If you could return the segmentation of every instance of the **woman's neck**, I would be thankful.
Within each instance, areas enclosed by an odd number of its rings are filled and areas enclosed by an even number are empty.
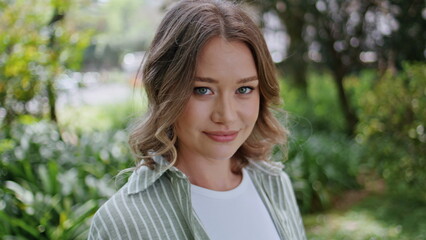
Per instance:
[[[179,153],[178,155],[178,159],[176,167],[186,175],[187,175],[190,182],[195,185],[212,190],[219,191],[225,191],[233,189],[240,184],[242,179],[242,175],[231,172],[231,159],[209,159],[199,156]]]

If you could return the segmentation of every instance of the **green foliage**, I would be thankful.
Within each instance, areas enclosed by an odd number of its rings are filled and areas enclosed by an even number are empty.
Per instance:
[[[359,187],[356,178],[359,169],[362,147],[344,134],[344,122],[337,105],[337,95],[331,78],[325,74],[311,74],[309,80],[308,96],[306,97],[297,90],[282,82],[281,87],[282,96],[285,101],[284,108],[289,114],[288,123],[291,133],[288,159],[286,163],[286,170],[292,179],[296,194],[303,212],[316,211],[330,207],[333,197],[345,190]]]
[[[426,128],[426,65],[422,63],[407,64],[407,63],[403,65],[403,70],[397,74],[387,73],[377,82],[371,90],[367,92],[361,102],[360,117],[361,120],[358,129],[359,133],[357,137],[362,144],[368,147],[368,151],[364,160],[378,171],[394,190],[396,189],[411,190],[426,197],[424,193],[424,184],[426,180],[426,135],[425,126]]]
[[[299,89],[293,87],[287,83],[287,79],[281,82],[281,95],[284,100],[284,109],[292,116],[299,116],[309,121],[313,129],[321,131],[344,132],[345,128],[345,123],[339,105],[337,93],[334,83],[330,74],[314,72],[314,73],[309,74],[307,96],[302,93]]]
[[[13,125],[11,131],[11,137],[0,142],[1,149],[0,154],[0,197],[0,239],[16,239],[11,236],[19,236],[26,239],[86,239],[91,217],[103,202],[116,191],[123,181],[113,181],[119,170],[130,167],[132,159],[127,147],[127,134],[122,131],[115,131],[93,132],[77,136],[69,132],[59,132],[55,125],[45,121],[38,121],[34,118],[30,124],[21,123],[27,119]]]
[[[292,179],[296,195],[300,202],[301,211],[306,212],[316,211],[326,209],[330,207],[334,197],[339,195],[342,192],[349,189],[360,188],[356,180],[359,168],[361,151],[362,147],[342,134],[335,133],[331,134],[321,133],[314,133],[305,141],[303,136],[297,136],[300,130],[296,130],[294,139],[290,145],[289,159],[286,163],[286,168]]]
[[[48,93],[47,85],[54,82],[59,73],[67,69],[78,69],[83,56],[84,50],[89,43],[91,35],[90,31],[78,29],[72,24],[73,20],[68,18],[67,14],[73,10],[73,5],[69,0],[54,1],[16,0],[2,6],[0,17],[0,80],[0,109],[6,112],[6,124],[10,124],[17,115],[29,113],[41,115],[46,112],[46,103],[44,99]],[[38,105],[37,109],[32,108],[26,103],[33,101],[33,106]],[[55,17],[60,20],[54,21]]]

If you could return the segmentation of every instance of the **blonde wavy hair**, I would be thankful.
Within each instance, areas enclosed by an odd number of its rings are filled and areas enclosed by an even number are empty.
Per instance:
[[[193,85],[198,54],[208,40],[215,36],[219,36],[229,41],[240,41],[245,43],[252,52],[255,62],[259,81],[260,97],[259,117],[251,134],[245,142],[237,151],[232,158],[233,171],[238,172],[248,163],[248,159],[257,160],[269,160],[273,148],[276,144],[283,146],[287,141],[287,131],[280,123],[272,113],[272,107],[280,104],[279,86],[274,65],[262,34],[258,27],[241,6],[230,2],[217,0],[185,0],[177,3],[167,12],[160,25],[149,49],[141,69],[143,85],[147,94],[148,106],[145,116],[132,127],[129,139],[129,143],[136,157],[136,168],[145,165],[154,168],[153,156],[162,155],[173,165],[177,160],[177,153],[176,144],[178,140],[174,132],[174,124],[182,112],[193,91]]]

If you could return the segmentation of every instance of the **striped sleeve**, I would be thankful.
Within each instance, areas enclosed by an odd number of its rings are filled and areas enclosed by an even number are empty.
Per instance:
[[[139,239],[143,239],[139,232],[133,230],[139,228],[139,221],[135,219],[135,214],[130,212],[127,208],[128,208],[127,203],[123,204],[123,200],[124,194],[125,195],[123,191],[119,191],[111,198],[97,211],[92,220],[88,238],[90,240],[97,240],[104,239],[102,240],[113,239],[132,239],[132,236],[139,237]]]
[[[90,240],[105,240],[112,239],[116,240],[135,239],[191,239],[190,229],[183,217],[182,213],[173,194],[170,183],[166,178],[160,178],[148,188],[143,191],[133,194],[129,194],[126,186],[115,194],[97,211],[92,220],[88,238]]]
[[[88,239],[91,240],[111,239],[112,239],[109,232],[107,227],[103,219],[100,215],[102,215],[99,210],[93,217],[89,232]]]
[[[304,227],[301,215],[297,203],[291,181],[288,175],[283,170],[280,175],[280,184],[279,184],[283,191],[278,191],[283,193],[278,195],[278,199],[279,205],[284,207],[286,212],[289,217],[289,223],[291,231],[291,235],[295,237],[294,239],[306,239]]]

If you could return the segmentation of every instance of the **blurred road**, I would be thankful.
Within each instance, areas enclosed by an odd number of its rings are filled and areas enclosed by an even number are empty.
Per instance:
[[[75,107],[86,105],[95,105],[112,104],[125,101],[131,99],[133,92],[132,87],[125,83],[98,83],[82,88],[77,87],[69,89],[65,91],[60,91],[58,95],[57,102],[57,107],[70,106],[77,106]]]

